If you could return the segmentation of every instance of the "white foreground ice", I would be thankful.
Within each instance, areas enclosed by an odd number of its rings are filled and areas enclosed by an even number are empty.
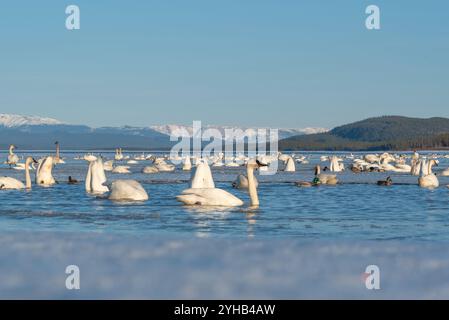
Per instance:
[[[163,237],[157,236],[139,237],[110,234],[77,233],[24,233],[14,232],[0,235],[0,298],[63,299],[131,298],[146,299],[295,299],[303,298],[410,299],[449,298],[449,247],[444,244],[397,242],[334,242],[306,241],[295,239],[208,239]],[[362,277],[366,265],[377,264],[381,272],[381,290],[367,290]],[[65,267],[73,264],[79,266],[81,275],[81,290],[67,290],[65,286]]]

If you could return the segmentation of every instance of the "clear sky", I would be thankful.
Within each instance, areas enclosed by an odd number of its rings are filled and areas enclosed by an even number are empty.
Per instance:
[[[392,114],[424,117],[437,116],[449,117],[449,1],[309,0],[169,0],[165,1],[63,0],[25,1],[2,1],[0,8],[0,112],[53,117],[68,122],[96,126],[129,124],[141,126],[172,123],[190,124],[195,119],[207,124],[288,127],[318,126],[331,127],[371,116]],[[374,3],[381,8],[381,31],[370,31],[365,28],[365,7]],[[81,30],[65,30],[65,6],[77,4],[81,11]]]

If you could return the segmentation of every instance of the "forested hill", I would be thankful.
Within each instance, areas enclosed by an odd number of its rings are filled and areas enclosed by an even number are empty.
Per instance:
[[[353,123],[337,127],[326,133],[308,135],[304,136],[295,136],[280,141],[280,148],[283,150],[345,150],[349,151],[364,150],[400,150],[449,148],[449,119],[445,118],[433,118],[425,119],[396,116],[382,116],[384,117],[371,118]]]

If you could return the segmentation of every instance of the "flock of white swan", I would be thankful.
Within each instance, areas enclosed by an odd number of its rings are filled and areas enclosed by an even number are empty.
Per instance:
[[[246,166],[246,175],[240,173],[232,184],[234,188],[244,189],[248,191],[250,200],[249,207],[259,207],[258,188],[258,182],[255,176],[255,170],[268,170],[273,163],[284,163],[283,172],[295,172],[297,164],[307,164],[309,159],[305,156],[284,154],[280,153],[249,158],[243,155],[227,156],[221,154],[205,158],[197,157],[177,157],[173,159],[168,156],[158,157],[143,154],[132,158],[123,154],[122,149],[116,149],[114,160],[104,161],[102,157],[89,154],[75,158],[75,160],[84,160],[88,162],[85,184],[86,192],[115,201],[145,201],[150,198],[138,180],[120,179],[108,184],[105,171],[120,174],[130,173],[131,165],[150,160],[152,164],[143,168],[142,172],[146,174],[175,171],[177,166],[168,162],[176,160],[182,163],[182,171],[192,171],[189,188],[175,198],[184,205],[207,206],[220,206],[233,207],[245,205],[243,201],[234,195],[222,189],[216,188],[212,175],[211,167],[233,167]],[[361,155],[357,157],[351,154],[343,157],[331,156],[322,156],[320,160],[328,165],[322,170],[320,165],[315,166],[315,175],[313,181],[297,181],[296,185],[300,187],[309,187],[321,185],[335,185],[339,183],[337,173],[345,170],[344,161],[352,161],[350,168],[353,173],[370,172],[395,172],[418,176],[418,186],[425,188],[438,188],[440,184],[437,176],[433,171],[433,167],[439,165],[438,155],[422,156],[415,152],[411,156],[386,153]],[[66,163],[60,155],[60,143],[56,142],[56,154],[47,156],[37,160],[32,157],[27,157],[24,163],[20,163],[18,155],[14,153],[15,146],[11,144],[6,162],[10,168],[25,171],[25,182],[9,177],[0,177],[0,190],[13,190],[26,189],[31,190],[32,186],[30,171],[35,169],[35,184],[42,186],[50,186],[57,183],[52,174],[54,166]],[[385,181],[379,181],[378,185],[392,186],[393,182],[389,176]],[[449,168],[439,174],[449,177]],[[68,184],[79,182],[69,177]],[[114,165],[114,162],[126,162],[126,165]]]

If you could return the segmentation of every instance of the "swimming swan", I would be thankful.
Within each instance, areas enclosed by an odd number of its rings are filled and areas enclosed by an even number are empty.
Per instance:
[[[14,146],[16,145],[10,145],[9,149],[9,153],[6,164],[7,164],[11,167],[12,165],[16,165],[19,161],[19,157],[13,152],[16,147]]]
[[[245,175],[241,174],[239,174],[236,179],[232,184],[233,187],[239,189],[248,189],[249,185],[248,183],[248,179]],[[258,182],[256,178],[254,177],[256,188],[258,187]]]
[[[244,205],[243,201],[224,190],[215,187],[211,175],[209,175],[210,169],[206,162],[203,166],[197,168],[193,179],[191,188],[184,190],[181,195],[177,196],[177,200],[187,205],[214,206],[219,206],[234,207]],[[252,160],[247,163],[247,172],[249,188],[249,193],[251,201],[251,207],[259,207],[259,202],[257,190],[255,185],[254,170],[265,165],[256,160]],[[199,189],[195,187],[199,185]]]
[[[332,185],[336,185],[338,182],[337,176],[336,175],[328,174],[322,174],[320,165],[317,165],[315,169],[315,177],[319,179],[319,183],[321,184]]]
[[[89,162],[89,165],[85,183],[85,188],[87,192],[97,194],[101,194],[109,191],[107,186],[103,185],[106,181],[106,177],[104,172],[104,168],[102,160],[100,156],[98,159],[93,161]]]
[[[32,157],[28,157],[26,160],[25,165],[25,185],[20,181],[16,179],[8,177],[0,177],[0,190],[17,189],[31,189],[31,179],[29,170],[31,164],[34,163],[38,163]]]
[[[438,179],[434,173],[432,173],[432,169],[433,165],[438,166],[438,161],[434,160],[430,160],[428,163],[424,162],[423,167],[425,163],[427,168],[423,171],[423,175],[418,179],[418,183],[420,187],[425,188],[437,188],[439,187],[439,183]]]
[[[190,171],[192,167],[191,160],[190,161],[190,156],[187,156],[184,161],[182,169],[184,171]]]
[[[295,170],[295,162],[292,157],[288,157],[286,161],[286,165],[284,171],[285,172],[295,172],[296,168]]]
[[[52,170],[54,162],[54,158],[52,156],[48,156],[48,157],[39,160],[38,163],[38,167],[36,171],[36,184],[45,185],[49,186],[55,184],[56,182],[52,175]]]
[[[60,145],[58,141],[55,142],[56,148],[56,155],[54,159],[54,163],[57,164],[64,164],[65,162],[60,156]]]
[[[111,188],[111,192],[108,198],[109,200],[122,201],[145,201],[149,199],[148,195],[140,183],[134,180],[117,180],[112,183]]]

